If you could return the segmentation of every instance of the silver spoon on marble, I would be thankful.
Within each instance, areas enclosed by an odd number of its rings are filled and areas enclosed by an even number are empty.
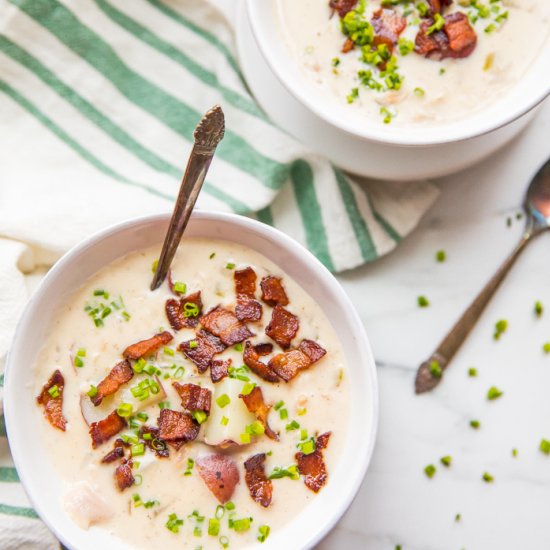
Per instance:
[[[465,340],[507,274],[528,243],[541,233],[550,228],[550,158],[538,171],[531,181],[524,200],[524,209],[526,216],[526,227],[519,243],[463,314],[427,361],[423,362],[418,369],[415,384],[415,390],[417,394],[430,391],[440,383],[443,373],[462,344]]]
[[[218,144],[224,136],[225,128],[225,122],[223,110],[219,105],[215,105],[201,119],[194,132],[194,143],[183,178],[160,256],[151,285],[151,290],[157,289],[165,279],[203,184],[208,170]]]

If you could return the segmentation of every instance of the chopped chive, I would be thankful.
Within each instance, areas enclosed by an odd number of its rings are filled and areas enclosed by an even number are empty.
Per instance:
[[[542,304],[540,301],[536,301],[534,307],[534,311],[536,316],[540,318],[541,317],[543,313],[543,309],[544,309]]]
[[[488,391],[487,394],[487,399],[490,400],[494,400],[500,398],[503,394],[503,392],[493,385]]]
[[[495,329],[493,337],[495,340],[499,340],[502,334],[507,331],[508,325],[508,321],[504,319],[500,319],[502,320],[498,320],[495,324]]]
[[[208,524],[208,535],[213,536],[218,536],[220,528],[220,523],[219,519],[214,518],[210,518]]]
[[[287,432],[299,429],[300,428],[300,424],[297,421],[293,420],[288,424],[286,425],[285,429]]]
[[[458,512],[455,516],[455,522],[460,522],[461,518],[461,514],[459,513]]]
[[[168,401],[162,401],[158,403],[158,406],[160,410],[167,409],[171,408],[170,407],[170,402]]]
[[[187,461],[187,467],[183,475],[188,476],[192,475],[192,471],[194,466],[194,461],[192,458],[188,458]]]
[[[517,457],[518,455],[518,450],[515,448],[513,448],[511,452],[513,457]]]
[[[230,404],[231,400],[227,394],[223,394],[217,398],[216,401],[217,405],[221,408],[223,408]]]
[[[92,385],[91,385],[89,390],[87,393],[87,395],[91,398],[95,397],[98,393],[98,389],[96,386]]]
[[[94,321],[95,326],[98,328],[99,328],[105,325],[104,324],[103,320],[99,318],[95,318]]]
[[[550,353],[550,342],[545,342],[543,345],[543,349],[544,353]]]
[[[539,450],[543,453],[549,455],[550,453],[550,441],[546,439],[542,439],[540,442],[539,446]]]
[[[131,447],[131,451],[132,457],[136,456],[140,456],[145,454],[145,446],[142,442],[141,444],[136,444]]]
[[[316,450],[316,446],[314,441],[313,439],[309,439],[309,440],[302,442],[298,444],[298,447],[303,454],[307,455],[311,454]]]
[[[189,345],[190,349],[194,349],[197,348],[198,344],[199,343],[195,340],[191,340],[189,343]]]
[[[480,425],[480,422],[477,420],[470,420],[470,426],[475,429],[479,429]]]
[[[428,299],[425,296],[421,295],[417,297],[417,302],[418,306],[422,308],[427,307],[431,304],[430,303]]]
[[[277,467],[274,468],[273,472],[269,475],[269,479],[280,479],[284,477],[288,477],[294,480],[299,479],[299,474],[298,470],[297,465],[292,465],[287,468]]]
[[[156,272],[158,265],[158,260],[154,260],[152,263],[151,267],[151,271],[154,273]]]
[[[227,536],[221,536],[218,540],[223,549],[228,548],[229,544],[229,540]]]
[[[436,472],[436,467],[432,464],[428,464],[424,469],[425,475],[429,478],[433,478]]]
[[[297,414],[298,416],[302,416],[306,414],[307,412],[307,408],[301,408],[303,409],[298,409]]]
[[[429,363],[428,368],[431,375],[436,378],[440,378],[442,375],[442,369],[438,361],[434,359]]]
[[[121,403],[117,408],[117,414],[122,417],[125,418],[131,417],[130,416],[133,410],[133,408],[132,404],[128,403]]]
[[[266,540],[270,533],[270,527],[267,525],[261,525],[259,528],[258,537],[257,535],[257,540],[262,543]]]
[[[284,420],[288,418],[288,412],[286,408],[283,408],[279,410],[279,415],[281,420]]]
[[[235,351],[242,352],[243,350],[243,344],[241,343],[239,343],[234,346]]]
[[[209,259],[213,259],[215,257],[216,253],[214,252],[212,252],[209,257]]]
[[[178,516],[174,513],[173,513],[169,515],[168,520],[165,525],[167,529],[174,533],[178,533],[179,531],[179,527],[183,525],[184,524],[184,520],[177,517]]]
[[[243,519],[233,520],[233,529],[237,532],[243,532],[249,530],[251,525],[252,519],[253,518],[241,518]]]
[[[206,421],[208,417],[207,413],[201,410],[197,410],[192,412],[192,417],[196,420],[198,424],[202,424]]]
[[[228,262],[225,267],[227,268],[225,269],[231,270],[235,268],[235,264],[230,262]]]
[[[155,500],[149,500],[144,503],[144,507],[148,509],[153,507],[156,505],[160,505],[159,501]]]
[[[246,382],[243,386],[241,393],[244,396],[249,395],[256,386],[256,384],[251,382]]]
[[[194,303],[190,302],[185,302],[184,307],[184,316],[188,318],[191,317],[196,317],[199,315],[200,311],[198,305]]]
[[[476,377],[478,373],[476,368],[474,367],[470,367],[468,370],[468,376],[471,377]]]
[[[229,419],[228,417],[224,416],[222,416],[221,421],[220,420],[221,425],[226,426],[228,425]]]
[[[284,401],[280,400],[274,404],[274,410],[278,411],[280,408],[284,406]]]
[[[251,440],[250,434],[248,433],[244,433],[240,434],[240,440],[242,444],[249,444]]]
[[[86,357],[86,349],[84,348],[79,348],[76,353],[77,356],[82,357]]]
[[[187,288],[186,283],[180,281],[176,281],[173,285],[174,289],[175,292],[179,294],[185,294],[187,290]]]
[[[485,483],[490,483],[494,481],[494,477],[490,474],[488,472],[484,472],[482,476],[483,481],[487,482]]]
[[[438,250],[436,253],[436,261],[440,263],[445,262],[446,258],[446,252],[443,250]]]
[[[416,87],[415,89],[414,87],[414,94],[419,97],[423,97],[425,95],[425,91],[421,88],[420,87]]]
[[[76,355],[73,362],[75,367],[79,367],[80,368],[84,366],[84,363],[82,359],[77,355]]]
[[[231,501],[229,501],[224,504],[226,510],[231,511],[235,509],[235,504]]]
[[[441,457],[440,462],[446,467],[450,467],[452,462],[452,457],[448,455]]]
[[[52,398],[56,398],[60,396],[60,390],[58,385],[55,385],[48,389],[48,393]]]
[[[168,347],[164,347],[163,350],[164,354],[171,356],[173,356],[175,355],[175,351],[172,348]]]

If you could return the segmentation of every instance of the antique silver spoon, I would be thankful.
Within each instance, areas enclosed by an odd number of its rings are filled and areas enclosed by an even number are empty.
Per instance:
[[[415,390],[417,394],[423,393],[431,390],[440,383],[443,373],[481,315],[486,306],[521,253],[532,239],[550,227],[550,158],[539,170],[533,178],[527,191],[524,202],[524,208],[526,215],[526,226],[520,242],[463,314],[427,361],[423,362],[418,369],[415,384]]]
[[[170,223],[151,285],[151,290],[157,289],[162,283],[166,276],[203,184],[208,170],[218,144],[224,136],[225,128],[224,110],[217,104],[205,114],[194,131],[194,143],[182,181]]]

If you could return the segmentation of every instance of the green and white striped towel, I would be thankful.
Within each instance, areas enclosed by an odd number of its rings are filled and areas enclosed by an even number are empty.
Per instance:
[[[411,231],[438,194],[434,187],[424,182],[411,184],[366,182],[361,186],[271,124],[248,93],[235,60],[232,25],[207,0],[0,0],[0,373],[13,331],[28,294],[23,275],[38,265],[48,266],[72,245],[101,227],[132,216],[170,210],[190,147],[193,130],[202,113],[217,102],[223,106],[228,126],[198,203],[198,207],[252,215],[283,230],[308,247],[333,271],[342,271],[372,260],[393,249],[402,237]],[[52,548],[56,545],[30,509],[9,458],[3,421],[0,415],[0,548]],[[3,378],[0,374],[0,411]]]

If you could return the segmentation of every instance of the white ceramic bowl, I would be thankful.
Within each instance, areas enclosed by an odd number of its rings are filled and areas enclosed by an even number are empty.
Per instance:
[[[535,60],[523,79],[505,95],[483,110],[462,119],[442,125],[403,128],[390,125],[369,125],[355,112],[336,102],[327,94],[323,94],[305,75],[285,44],[277,27],[272,1],[243,0],[254,37],[264,61],[278,80],[299,103],[323,123],[323,130],[334,133],[334,139],[327,139],[332,144],[324,149],[322,137],[315,137],[310,145],[342,167],[358,174],[385,179],[412,179],[445,175],[473,164],[501,147],[521,131],[531,119],[535,109],[550,93],[550,41]],[[290,119],[276,121],[300,139],[306,129],[297,128]],[[346,147],[333,146],[332,142],[344,139]],[[353,157],[345,152],[354,149]],[[278,98],[271,98],[271,102],[277,104]],[[262,104],[269,114],[271,108]],[[257,86],[252,85],[252,92],[256,92]]]
[[[36,413],[36,403],[32,388],[33,366],[57,312],[85,280],[105,265],[130,252],[157,244],[161,246],[168,224],[168,215],[158,215],[127,221],[96,234],[67,253],[50,271],[30,301],[19,323],[8,358],[5,376],[5,419],[11,451],[20,477],[35,510],[66,547],[76,550],[94,550],[98,548],[128,550],[132,548],[98,527],[85,531],[72,522],[62,507],[61,499],[64,489],[57,469],[40,445],[36,423],[43,420]],[[367,469],[374,446],[378,417],[378,397],[375,364],[361,321],[349,299],[335,279],[317,259],[289,237],[270,227],[250,219],[230,214],[194,212],[185,235],[231,240],[261,252],[298,282],[321,306],[331,321],[344,348],[351,378],[351,415],[348,428],[349,434],[338,465],[330,474],[330,481],[299,517],[278,533],[272,533],[261,549],[310,548],[330,530],[349,506],[360,486]]]

